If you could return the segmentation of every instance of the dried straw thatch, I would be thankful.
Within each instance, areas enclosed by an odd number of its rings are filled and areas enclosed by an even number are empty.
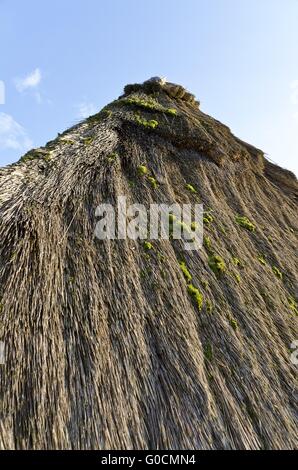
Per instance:
[[[28,153],[18,162],[0,170],[1,244],[0,264],[1,314],[0,337],[6,343],[6,364],[0,366],[0,449],[136,449],[226,449],[293,448],[297,446],[297,399],[296,388],[297,366],[291,363],[291,342],[297,338],[297,213],[295,199],[298,193],[297,181],[293,175],[267,162],[262,152],[235,138],[227,127],[200,111],[198,102],[181,87],[155,80],[125,88],[125,94],[96,115],[70,129],[43,148]],[[201,201],[213,211],[206,224],[204,248],[198,252],[184,252],[180,241],[153,241],[153,250],[145,251],[142,242],[129,240],[100,241],[94,237],[95,209],[99,202],[113,202],[118,195],[126,195],[130,202],[183,203]],[[186,268],[192,277],[192,284],[202,293],[203,305],[199,311],[184,277]],[[138,165],[146,165],[158,186],[137,173]],[[213,271],[216,254],[226,266],[221,275]],[[197,192],[187,191],[186,184],[192,185]],[[184,276],[179,263],[184,258]]]

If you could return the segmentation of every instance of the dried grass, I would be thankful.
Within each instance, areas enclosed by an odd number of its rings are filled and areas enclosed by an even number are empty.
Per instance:
[[[0,367],[0,449],[222,449],[297,448],[297,366],[291,365],[289,347],[297,336],[297,318],[289,307],[288,297],[297,298],[297,211],[293,197],[272,181],[280,170],[271,171],[269,180],[263,172],[264,158],[258,151],[234,138],[228,128],[202,113],[195,104],[172,98],[157,87],[153,94],[163,107],[178,109],[177,117],[143,110],[144,118],[158,120],[157,129],[145,129],[138,125],[129,106],[112,103],[106,112],[76,126],[47,146],[47,160],[43,155],[0,169],[1,223],[0,267],[1,311],[0,337],[7,345],[6,365]],[[208,250],[184,253],[179,241],[155,241],[149,257],[141,243],[132,241],[100,241],[94,238],[95,209],[99,202],[113,202],[117,196],[125,194],[130,202],[186,202],[200,200],[213,211],[214,220],[208,231],[212,247],[225,261],[228,270],[236,270],[231,258],[239,257],[242,263],[240,284],[227,273],[217,278],[208,265]],[[188,291],[179,263],[183,256],[195,284],[208,300],[199,313]],[[159,183],[155,190],[136,174],[139,165],[146,165]],[[235,214],[243,214],[256,224],[255,232],[248,232],[235,222]],[[282,281],[273,274],[271,266],[277,266],[284,273]],[[258,260],[259,253],[265,254],[268,266],[263,266]],[[132,91],[142,98],[147,91],[141,87]],[[198,194],[188,192],[184,186],[191,183]],[[225,226],[225,235],[218,230],[218,223]],[[231,318],[237,322],[237,330],[232,329]],[[112,162],[106,157],[112,154],[118,155]],[[72,145],[63,144],[62,139],[72,141]]]

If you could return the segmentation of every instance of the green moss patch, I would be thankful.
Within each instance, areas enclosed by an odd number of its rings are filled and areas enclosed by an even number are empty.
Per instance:
[[[226,271],[226,267],[224,259],[219,255],[210,255],[208,261],[209,266],[211,269],[216,275],[217,276],[221,276]]]
[[[156,179],[152,176],[150,176],[149,169],[144,165],[140,165],[137,169],[139,175],[147,177],[148,182],[149,182],[153,189],[155,189],[158,187],[158,183]]]
[[[212,250],[212,245],[211,240],[209,236],[204,236],[203,239],[203,244],[205,248],[208,252],[211,252]]]
[[[147,175],[148,173],[148,169],[145,165],[142,165],[138,166],[138,174],[142,176]]]
[[[186,184],[185,187],[186,189],[192,193],[197,193],[196,189],[190,184]]]
[[[242,227],[252,232],[254,232],[256,228],[256,227],[247,217],[243,216],[240,216],[238,214],[235,218],[236,222]]]
[[[294,297],[290,296],[288,299],[288,303],[291,311],[296,315],[298,316],[298,305],[296,299]]]
[[[84,145],[88,146],[91,145],[94,139],[93,137],[86,137],[88,138],[84,138],[83,141]]]
[[[276,266],[272,266],[272,270],[276,277],[278,277],[281,281],[283,278],[283,274]]]
[[[137,97],[129,97],[121,100],[121,103],[124,104],[135,106],[145,109],[155,111],[159,111],[160,107],[159,103],[154,100],[148,100]]]
[[[153,177],[149,176],[148,179],[148,180],[153,188],[154,189],[156,189],[158,185],[157,182],[157,180]]]
[[[231,317],[230,316],[229,321],[230,325],[233,329],[235,332],[238,328],[238,325],[237,320]]]
[[[201,311],[203,304],[203,296],[199,290],[192,284],[189,284],[187,287],[187,291],[192,298],[197,307],[199,311]]]
[[[177,115],[177,109],[173,108],[169,108],[165,110],[166,113],[170,115],[175,116]]]
[[[155,119],[149,120],[143,118],[138,114],[136,114],[135,117],[135,121],[140,125],[146,128],[148,128],[155,129],[158,125],[159,124],[158,121],[154,120]]]
[[[182,261],[178,263],[186,281],[189,282],[192,280],[192,277],[187,267],[185,262],[183,261]]]
[[[240,283],[241,282],[241,278],[240,274],[236,272],[232,272],[232,276],[233,276],[237,283]]]
[[[234,266],[240,266],[238,267],[242,266],[242,263],[240,259],[236,257],[232,257],[232,262]]]
[[[161,105],[160,103],[153,99],[148,98],[148,99],[141,98],[137,96],[133,96],[131,97],[125,98],[120,100],[119,103],[138,107],[147,110],[151,111],[162,112],[172,116],[176,116],[177,114],[177,109],[173,108],[167,108]]]
[[[266,261],[264,255],[260,255],[258,256],[258,260],[262,265],[266,265]]]
[[[51,159],[51,153],[52,152],[41,149],[33,149],[28,152],[22,157],[20,158],[20,162],[24,162],[22,163],[29,161],[39,159],[43,160],[48,161]]]
[[[209,226],[214,220],[213,216],[209,213],[208,212],[204,213],[203,217],[203,221],[204,225],[205,225]]]
[[[143,244],[144,249],[147,251],[149,251],[153,249],[153,245],[149,242],[147,241],[146,240]]]
[[[113,114],[112,110],[108,109],[106,105],[101,111],[97,113],[88,117],[86,120],[86,122],[90,124],[94,124],[98,123],[104,119],[106,118],[110,118]]]

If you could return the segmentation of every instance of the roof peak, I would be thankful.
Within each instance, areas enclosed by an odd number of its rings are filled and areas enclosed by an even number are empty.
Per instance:
[[[192,105],[200,106],[200,102],[196,100],[195,95],[191,93],[185,88],[181,85],[170,82],[169,83],[165,77],[154,76],[140,84],[130,84],[125,86],[124,90],[124,94],[128,95],[135,92],[142,91],[147,94],[150,94],[157,91],[162,91],[166,92],[169,96],[175,99],[181,100]]]

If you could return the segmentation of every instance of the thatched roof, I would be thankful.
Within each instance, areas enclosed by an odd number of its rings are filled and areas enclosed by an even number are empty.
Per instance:
[[[297,337],[297,181],[294,175],[268,162],[261,151],[234,137],[226,126],[203,113],[192,95],[181,87],[156,79],[141,85],[129,85],[122,96],[94,116],[68,130],[42,148],[29,152],[18,162],[0,170],[0,280],[1,310],[0,339],[6,344],[6,364],[0,366],[0,448],[5,449],[95,449],[226,449],[297,448],[297,365],[290,363],[291,344]],[[141,241],[125,240],[100,241],[94,237],[95,209],[100,202],[112,202],[123,193],[132,202],[188,203],[202,201],[212,216],[206,220],[204,248],[198,252],[184,252],[180,241],[152,241],[153,249],[146,251]],[[202,309],[194,302],[180,266],[182,258],[192,278],[192,284],[202,293]],[[146,165],[158,186],[138,174],[138,165]],[[224,262],[222,273],[212,270],[212,260],[218,254]],[[187,191],[186,184],[192,185],[197,192]]]

